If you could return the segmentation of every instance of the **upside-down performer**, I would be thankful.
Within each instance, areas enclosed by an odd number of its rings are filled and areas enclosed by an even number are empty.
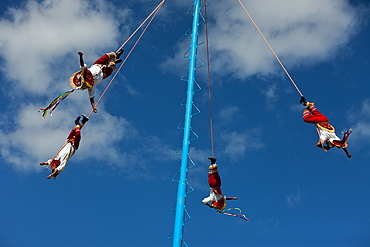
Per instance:
[[[80,50],[78,53],[80,57],[80,64],[81,70],[73,74],[70,78],[70,85],[74,88],[81,90],[89,89],[88,90],[91,105],[94,113],[97,113],[97,108],[95,107],[95,103],[94,99],[95,95],[95,89],[98,84],[103,80],[110,76],[116,68],[116,64],[117,64],[123,61],[119,58],[125,50],[121,49],[117,52],[110,52],[105,54],[93,63],[93,64],[89,69],[84,62],[83,58],[83,54]]]
[[[78,53],[80,57],[80,65],[81,69],[73,74],[70,78],[70,84],[72,88],[66,92],[63,93],[54,99],[48,106],[44,108],[40,108],[43,118],[46,118],[48,112],[50,111],[50,116],[52,113],[62,100],[63,100],[70,94],[76,90],[83,90],[88,89],[89,93],[90,103],[92,107],[94,113],[97,113],[97,109],[95,106],[95,99],[94,101],[95,93],[95,87],[103,80],[110,76],[116,68],[116,64],[117,64],[123,61],[119,58],[125,50],[121,49],[117,52],[110,52],[105,54],[93,63],[93,64],[89,69],[84,62],[83,58],[83,54],[80,50]]]
[[[335,128],[328,122],[328,118],[321,113],[314,105],[315,104],[311,102],[307,102],[302,95],[301,101],[306,107],[303,112],[303,121],[307,123],[315,124],[319,136],[319,140],[316,145],[317,147],[322,148],[325,152],[334,147],[343,149],[349,159],[351,156],[347,149],[348,144],[346,142],[349,136],[352,132],[352,130],[347,130],[344,134],[343,140],[337,136],[335,132]]]
[[[211,165],[209,167],[208,179],[208,183],[210,188],[210,195],[202,200],[203,203],[208,206],[212,208],[214,208],[218,210],[224,210],[226,206],[226,200],[235,200],[239,198],[235,197],[228,197],[224,196],[221,190],[221,180],[220,176],[218,172],[218,167],[216,163],[216,158],[212,157],[209,157],[211,158],[207,158],[211,161]]]
[[[76,126],[73,128],[67,138],[66,142],[63,146],[58,152],[53,159],[49,159],[48,161],[40,163],[40,165],[47,165],[47,167],[51,166],[52,172],[47,178],[48,179],[52,178],[52,176],[55,180],[56,178],[60,173],[61,171],[65,169],[66,165],[69,160],[73,156],[75,152],[79,147],[80,142],[81,138],[81,130],[85,123],[89,120],[86,116],[82,114],[82,118],[81,122],[80,120],[81,117],[79,115],[75,121]]]

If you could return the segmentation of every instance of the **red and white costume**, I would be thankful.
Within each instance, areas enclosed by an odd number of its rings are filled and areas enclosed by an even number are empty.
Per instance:
[[[93,64],[90,68],[86,69],[85,69],[84,76],[85,81],[93,87],[89,88],[88,87],[89,97],[93,99],[95,92],[95,88],[100,82],[108,77],[112,74],[113,70],[113,68],[109,67],[110,57],[106,54],[105,54],[93,63]],[[83,68],[82,66],[81,69],[87,68],[85,67],[87,67],[86,63]]]
[[[319,138],[323,144],[327,142],[328,140],[331,144],[335,141],[340,141],[340,138],[335,134],[335,130],[333,126],[328,123],[329,119],[325,116],[319,111],[318,111],[316,107],[312,105],[311,104],[308,108],[303,111],[303,121],[307,123],[311,123],[316,125],[316,128],[318,132]]]
[[[81,135],[80,130],[81,129],[80,125],[77,125],[77,126],[73,128],[68,136],[65,144],[57,154],[54,159],[49,159],[46,163],[52,167],[53,170],[53,164],[58,163],[56,164],[60,164],[55,168],[59,172],[65,169],[66,165],[70,158],[74,155],[75,151],[79,148],[79,144],[81,139]]]
[[[348,145],[346,142],[349,136],[353,132],[349,130],[344,133],[343,139],[341,139],[335,134],[335,130],[333,126],[328,123],[328,118],[321,113],[313,104],[314,103],[309,103],[308,107],[303,112],[303,121],[307,123],[311,123],[316,125],[316,127],[322,146],[326,143],[329,144],[328,148],[336,147],[345,149]],[[346,154],[350,157],[350,153]]]
[[[208,175],[208,183],[210,187],[210,196],[206,197],[201,201],[205,204],[207,204],[211,203],[211,206],[217,209],[222,210],[226,207],[226,196],[223,195],[220,186],[221,188],[221,179],[218,173],[219,172],[209,172]]]

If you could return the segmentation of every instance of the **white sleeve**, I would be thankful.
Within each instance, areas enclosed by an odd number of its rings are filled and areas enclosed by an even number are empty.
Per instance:
[[[210,188],[210,195],[202,200],[203,203],[205,204],[215,202],[216,200],[214,190],[213,192],[212,188]]]
[[[88,89],[89,98],[92,98],[96,96],[94,96],[95,92],[95,86],[93,86],[93,87]]]
[[[204,198],[202,201],[202,203],[206,204],[210,203],[214,201],[212,197],[213,196],[211,196]]]

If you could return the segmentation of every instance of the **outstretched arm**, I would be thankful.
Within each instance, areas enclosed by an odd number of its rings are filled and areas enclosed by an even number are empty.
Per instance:
[[[346,154],[348,158],[351,158],[351,155],[346,148],[342,148]]]
[[[83,53],[80,51],[78,51],[78,54],[80,58],[80,66],[83,67],[84,67],[84,63],[85,65],[83,58]]]
[[[90,100],[91,105],[94,113],[97,113],[98,111],[95,105],[94,97],[91,97]]]
[[[239,198],[237,197],[226,197],[226,200],[237,200]]]

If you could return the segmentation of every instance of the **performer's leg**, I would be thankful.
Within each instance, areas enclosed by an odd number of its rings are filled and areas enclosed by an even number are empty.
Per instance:
[[[348,152],[347,148],[342,148],[346,154],[348,158],[351,158],[351,154]]]
[[[111,52],[107,53],[107,54],[109,58],[109,61],[111,61],[115,59],[116,59],[116,53],[114,52]]]
[[[105,54],[104,55],[94,62],[93,64],[99,64],[108,65],[110,61],[114,60],[115,58],[116,60],[116,53],[114,52],[110,52]]]
[[[56,178],[56,176],[60,174],[60,170],[59,172],[57,169],[53,169],[55,170],[48,176],[47,175],[47,179],[51,179],[49,178],[54,177],[55,180]]]
[[[325,146],[321,140],[319,140],[316,144],[317,147],[324,150],[326,153],[330,148],[330,147],[326,145]]]
[[[307,123],[310,123],[315,124],[321,122],[328,122],[328,118],[319,111],[314,107],[311,107],[311,109],[305,109],[303,112],[303,121]]]

